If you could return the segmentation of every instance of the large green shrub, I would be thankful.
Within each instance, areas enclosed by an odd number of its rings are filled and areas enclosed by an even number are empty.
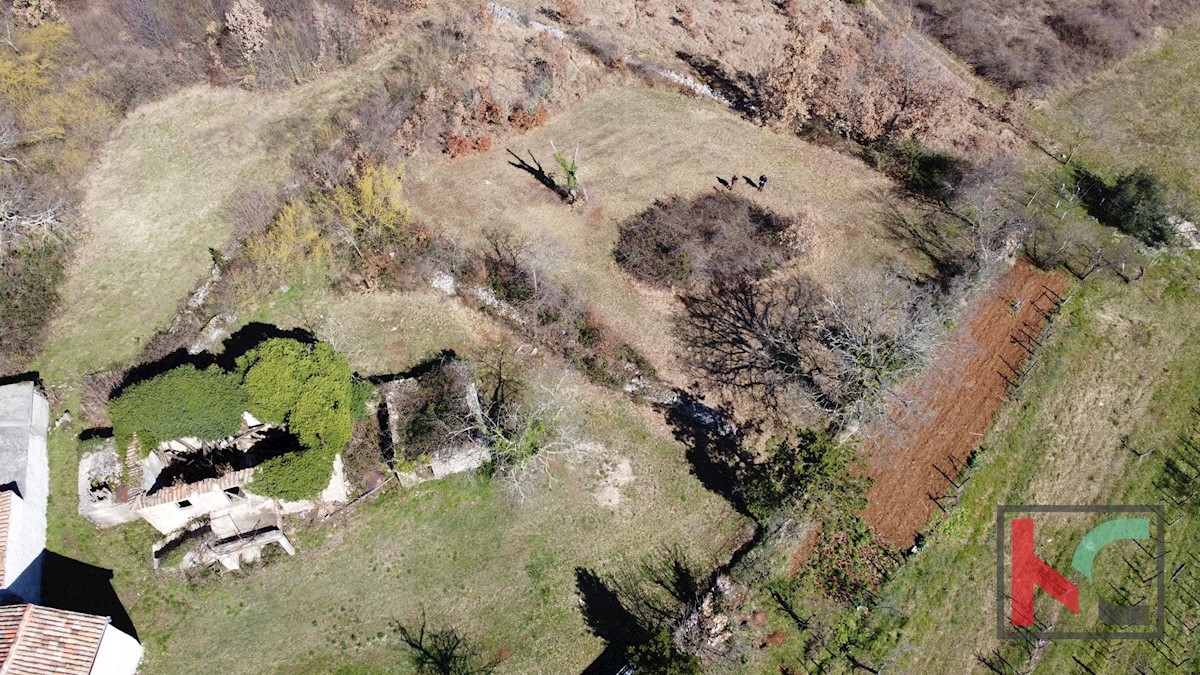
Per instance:
[[[1168,188],[1164,182],[1146,169],[1139,169],[1118,178],[1111,192],[1107,206],[1111,222],[1123,231],[1139,238],[1151,245],[1159,245],[1171,242],[1174,236],[1174,229],[1170,221],[1171,211]]]
[[[237,378],[216,368],[200,370],[191,365],[184,365],[130,387],[110,403],[110,415],[118,448],[127,447],[136,434],[142,453],[147,453],[162,442],[183,437],[196,437],[209,442],[234,434],[239,428],[245,403]]]
[[[1102,178],[1081,167],[1075,167],[1076,177],[1082,192],[1083,201],[1089,212],[1105,225],[1116,228],[1153,246],[1173,243],[1175,235],[1175,229],[1172,223],[1172,215],[1179,207],[1167,184],[1146,168],[1140,168],[1118,177],[1113,185],[1109,186]]]
[[[349,439],[352,420],[357,415],[353,405],[362,403],[361,395],[356,395],[348,363],[345,358],[325,343],[307,344],[291,339],[278,338],[266,341],[237,360],[237,371],[243,375],[243,385],[249,411],[263,421],[287,426],[305,447],[331,447],[335,453],[340,451]]]
[[[682,654],[676,649],[669,629],[663,628],[648,641],[628,648],[626,654],[628,661],[638,674],[653,675],[701,675],[703,671],[696,656]]]
[[[311,498],[317,495],[328,485],[332,471],[332,464],[335,453],[323,448],[316,448],[297,451],[274,457],[257,466],[253,482],[249,489],[255,494],[292,501]]]
[[[328,484],[333,456],[342,451],[350,440],[354,418],[360,415],[365,401],[365,388],[354,384],[346,358],[325,343],[307,344],[291,339],[278,338],[266,341],[237,360],[237,370],[242,376],[248,410],[262,421],[285,426],[300,442],[302,449],[264,462],[257,472],[253,489],[256,493],[288,499],[300,499],[314,496]]]
[[[129,388],[109,405],[116,440],[123,447],[136,435],[144,453],[166,440],[190,436],[213,441],[237,432],[243,411],[247,410],[264,422],[287,428],[299,441],[300,449],[263,462],[256,473],[253,490],[259,494],[293,500],[316,496],[329,482],[333,457],[344,449],[350,441],[354,419],[360,417],[373,390],[369,383],[353,381],[347,360],[325,343],[307,344],[291,339],[269,339],[237,360],[234,374],[213,367],[202,371],[188,364]]]

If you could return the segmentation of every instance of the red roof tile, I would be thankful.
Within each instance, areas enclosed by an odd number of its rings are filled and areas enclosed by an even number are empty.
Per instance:
[[[250,481],[254,473],[254,467],[231,472],[220,477],[201,480],[194,483],[164,487],[151,494],[142,495],[134,501],[133,506],[134,510],[184,500],[196,495],[243,485]]]
[[[105,629],[109,622],[109,618],[27,604],[0,607],[0,675],[89,675]]]

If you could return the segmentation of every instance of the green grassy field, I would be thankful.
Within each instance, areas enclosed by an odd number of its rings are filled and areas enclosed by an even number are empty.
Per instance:
[[[558,382],[562,363],[545,363],[543,373],[570,390],[574,406],[567,417],[580,422],[580,437],[595,445],[585,458],[554,464],[551,483],[525,504],[517,504],[496,485],[482,478],[458,477],[405,492],[394,488],[344,516],[322,524],[298,523],[296,557],[278,556],[264,567],[191,581],[149,571],[148,551],[157,534],[140,522],[101,532],[67,510],[66,472],[56,465],[54,518],[50,547],[114,570],[114,583],[147,648],[143,673],[194,673],[200,666],[232,673],[326,673],[333,664],[353,664],[403,672],[404,654],[389,625],[395,620],[413,621],[424,608],[433,624],[456,626],[485,649],[509,653],[501,672],[578,672],[602,651],[603,643],[588,631],[576,600],[575,568],[608,572],[670,544],[681,544],[695,559],[714,566],[747,536],[744,519],[695,480],[666,426],[641,409],[575,377]],[[601,504],[599,466],[620,456],[629,460],[635,478],[621,489],[617,506]],[[56,456],[76,451],[70,432],[55,432]]]
[[[1077,155],[1101,168],[1125,173],[1139,166],[1149,166],[1179,189],[1200,195],[1200,114],[1195,105],[1200,99],[1200,84],[1193,75],[1200,64],[1200,24],[1193,21],[1175,28],[1167,38],[1144,52],[1092,78],[1082,86],[1067,88],[1050,99],[1033,121],[1056,140],[1061,153],[1077,142],[1081,143]]]

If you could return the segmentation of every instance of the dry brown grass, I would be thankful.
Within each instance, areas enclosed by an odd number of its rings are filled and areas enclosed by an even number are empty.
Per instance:
[[[570,152],[579,144],[580,180],[591,201],[570,208],[526,173],[510,166],[503,146],[469,158],[416,156],[409,164],[408,192],[422,218],[460,242],[479,242],[483,227],[510,229],[527,239],[532,259],[593,304],[619,337],[650,357],[655,366],[672,379],[674,345],[669,333],[669,317],[675,306],[672,294],[638,284],[620,270],[611,256],[619,222],[664,196],[698,194],[718,187],[715,176],[768,174],[768,188],[760,194],[742,182],[736,189],[772,211],[791,216],[807,210],[824,228],[820,238],[839,245],[822,247],[798,263],[821,281],[831,280],[848,267],[877,264],[893,252],[877,224],[870,192],[888,187],[887,181],[864,164],[831,150],[758,127],[719,107],[676,94],[639,88],[616,88],[595,93],[574,110],[552,118],[547,125],[513,141],[510,147],[523,156],[531,149],[548,171],[554,164],[550,143]]]
[[[296,124],[318,118],[384,64],[391,52],[384,50],[361,61],[351,72],[335,72],[306,85],[275,93],[250,92],[229,88],[195,87],[132,111],[103,151],[88,178],[82,211],[89,230],[62,288],[63,303],[51,329],[52,338],[40,367],[52,376],[95,369],[126,360],[139,349],[140,342],[168,323],[180,299],[194,289],[213,264],[207,248],[223,245],[232,227],[221,215],[225,206],[239,189],[256,184],[277,185],[288,173],[290,150],[297,143]]]

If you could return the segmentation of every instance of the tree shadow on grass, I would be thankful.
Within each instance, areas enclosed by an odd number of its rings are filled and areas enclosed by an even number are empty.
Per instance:
[[[731,426],[725,413],[705,406],[688,394],[681,392],[678,402],[666,410],[665,417],[673,432],[674,437],[686,447],[686,456],[693,474],[705,488],[721,496],[743,515],[753,519],[747,495],[748,481],[752,481],[758,466],[741,445],[741,434]]]
[[[583,671],[581,675],[613,675],[626,665],[626,655],[629,649],[650,639],[651,635],[639,622],[638,618],[626,607],[615,590],[593,570],[577,567],[575,571],[577,588],[581,599],[581,609],[584,619],[592,633],[607,643],[604,651]]]

